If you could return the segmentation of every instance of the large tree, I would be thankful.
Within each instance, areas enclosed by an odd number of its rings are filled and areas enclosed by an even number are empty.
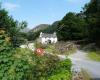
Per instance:
[[[9,36],[11,37],[11,41],[14,47],[15,46],[19,46],[20,44],[18,43],[21,43],[23,39],[22,38],[20,32],[21,34],[20,30],[27,26],[27,23],[25,21],[19,22],[18,21],[13,19],[13,17],[8,15],[8,12],[4,9],[0,7],[0,29],[4,29]]]
[[[57,32],[59,39],[64,40],[74,40],[83,39],[86,35],[85,36],[86,32],[85,30],[87,30],[85,28],[86,24],[84,19],[76,15],[75,13],[70,12],[65,15],[67,16],[63,16],[65,17],[59,22],[59,27],[57,31]]]
[[[85,5],[85,8],[84,6],[83,11],[86,16],[86,21],[88,25],[89,37],[89,39],[93,42],[99,42],[100,40],[100,0],[91,0],[91,2]]]

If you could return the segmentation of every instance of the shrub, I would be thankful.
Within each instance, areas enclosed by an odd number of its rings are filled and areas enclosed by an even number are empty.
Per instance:
[[[65,76],[65,80],[66,79],[70,80],[71,78],[71,70],[70,72],[71,68],[71,61],[67,59],[68,60],[62,61],[60,61],[57,56],[48,55],[50,56],[38,57],[36,58],[37,60],[36,64],[33,69],[33,74],[34,80],[50,80],[51,79],[52,80],[52,77],[55,76],[62,74],[61,75],[63,76],[56,78],[59,80],[61,80],[61,77]]]
[[[76,51],[76,48],[73,43],[69,42],[57,42],[56,44],[50,45],[49,44],[49,48],[48,46],[45,50],[52,53],[57,54],[63,54],[67,55]]]
[[[43,48],[44,49],[48,47],[48,44],[42,44],[41,42],[35,41],[35,47],[38,48]]]
[[[8,38],[8,37],[7,33],[6,35],[4,31],[0,31],[0,80],[23,80],[27,77],[25,76],[30,68],[30,63],[29,65],[28,59],[30,59],[30,57],[28,57],[30,52],[26,50],[27,51],[22,52],[24,51],[20,49],[16,49],[12,48],[11,44]],[[26,55],[27,52],[28,55]]]
[[[69,80],[71,75],[70,69],[71,67],[71,62],[70,60],[60,61],[57,56],[48,55],[40,56],[39,56],[35,54],[30,50],[26,49],[16,48],[17,49],[11,47],[10,41],[9,41],[6,39],[4,39],[8,37],[7,36],[5,33],[0,33],[0,45],[3,45],[1,46],[3,47],[0,46],[0,80],[47,80],[52,79],[53,75],[54,77],[54,78],[60,75],[60,74],[62,75],[59,79],[57,78],[59,80],[61,80],[62,77],[65,77],[65,72],[66,74],[66,79],[68,79]]]
[[[70,71],[63,71],[59,73],[52,76],[50,76],[48,80],[71,80],[71,76],[69,72]]]

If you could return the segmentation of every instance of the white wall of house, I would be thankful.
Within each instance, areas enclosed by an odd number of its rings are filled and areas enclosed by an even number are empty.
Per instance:
[[[56,37],[54,40],[55,43],[58,41]]]
[[[46,40],[44,39],[46,38],[41,38],[41,43],[44,44]]]
[[[46,44],[47,44],[48,40],[50,40],[52,44],[53,43],[56,43],[57,42],[57,38],[42,38],[41,41],[41,43]]]

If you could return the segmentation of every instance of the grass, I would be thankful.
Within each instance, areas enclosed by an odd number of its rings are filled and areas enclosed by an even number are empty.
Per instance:
[[[99,61],[100,63],[100,51],[91,51],[93,52],[89,52],[87,56],[90,57],[88,58],[95,61]]]

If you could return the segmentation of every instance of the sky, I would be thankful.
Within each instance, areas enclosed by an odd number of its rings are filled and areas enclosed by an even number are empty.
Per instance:
[[[2,4],[2,7],[6,9],[9,13],[9,15],[13,16],[14,19],[20,21],[20,22],[22,21],[26,21],[28,24],[28,28],[30,28],[31,29],[40,24],[51,24],[55,21],[61,20],[68,12],[75,12],[77,13],[81,11],[85,4],[89,2],[91,0],[1,0]]]

